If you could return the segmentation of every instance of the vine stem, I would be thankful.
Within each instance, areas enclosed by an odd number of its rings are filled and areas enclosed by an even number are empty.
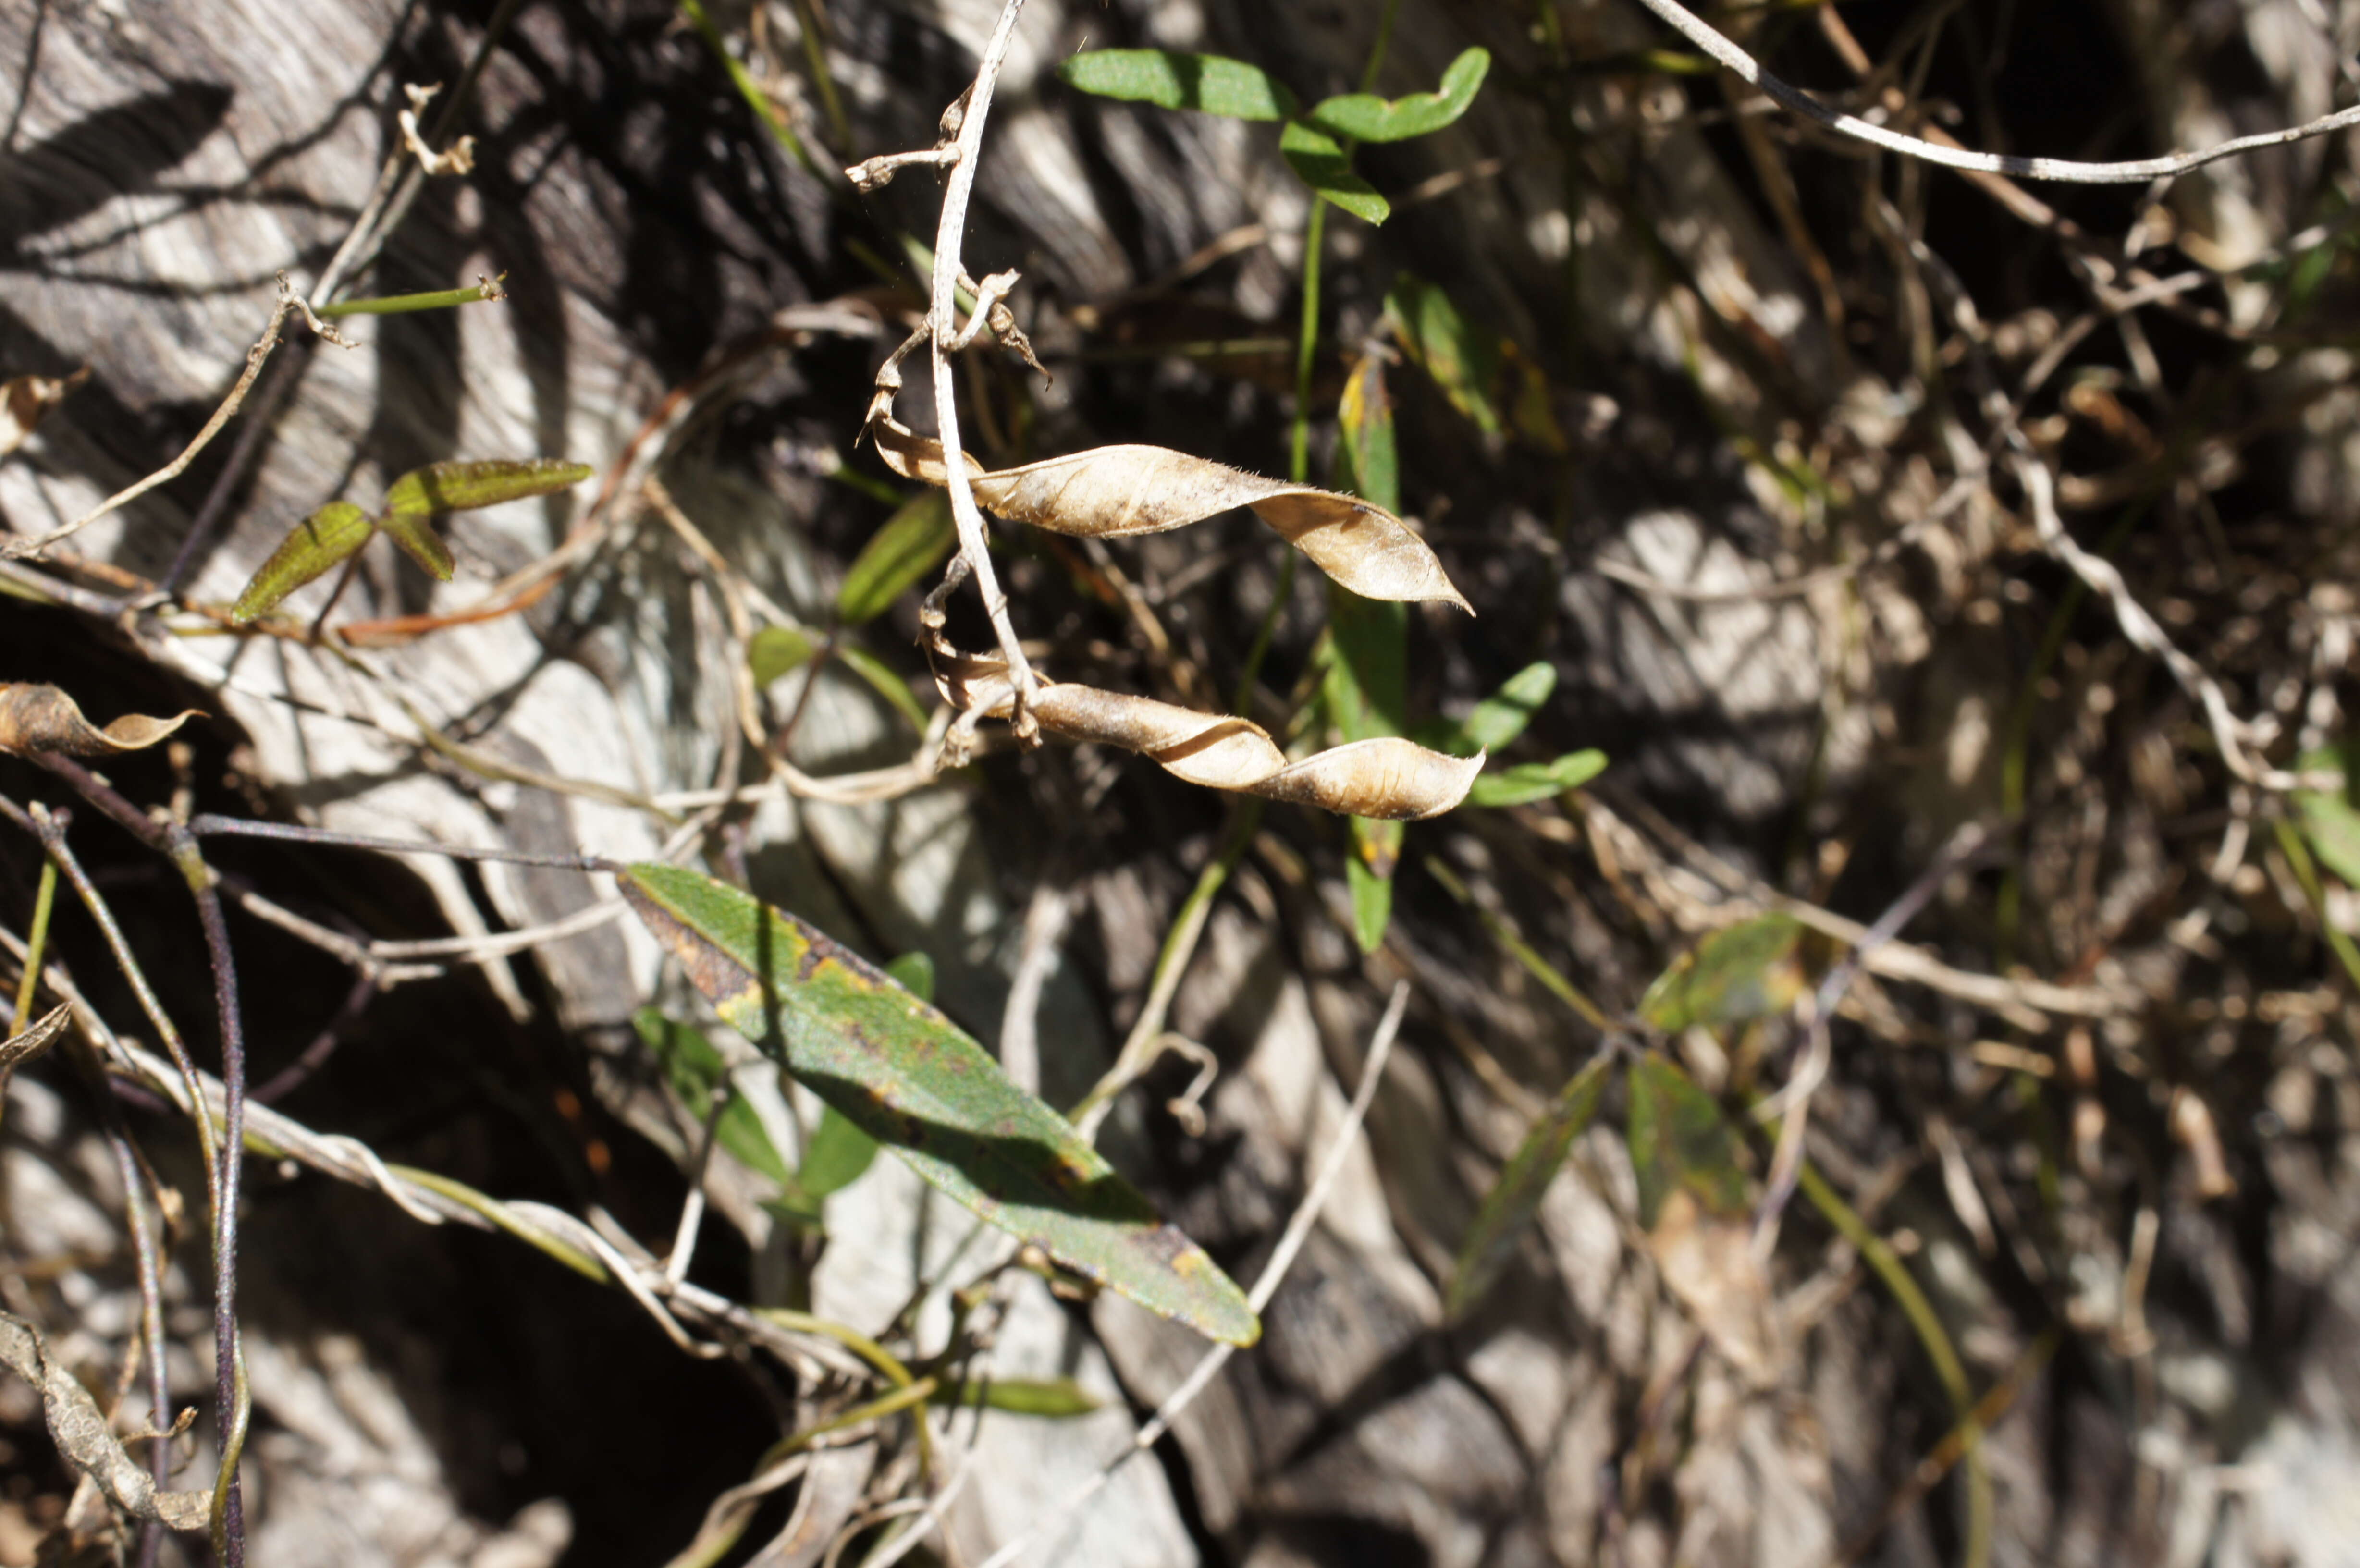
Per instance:
[[[947,492],[960,542],[960,560],[975,577],[978,592],[1009,668],[1015,692],[1012,728],[1022,740],[1037,740],[1039,724],[1030,710],[1037,682],[1009,617],[1008,604],[989,557],[986,527],[976,502],[959,433],[955,383],[948,364],[959,335],[955,299],[962,269],[961,248],[989,104],[1023,0],[1007,0],[967,93],[945,119],[957,115],[951,163],[935,237],[929,326],[934,397]]]
[[[1795,114],[1837,134],[1928,163],[1975,173],[1998,174],[2015,179],[2078,183],[2138,183],[2178,177],[2202,166],[2248,151],[2307,139],[2360,125],[2360,106],[2351,107],[2295,126],[2235,138],[2207,148],[2151,158],[2105,163],[1992,154],[1949,147],[1895,132],[1859,117],[1827,107],[1799,89],[1765,70],[1748,52],[1674,0],[1639,0],[1642,5],[1725,68]]]

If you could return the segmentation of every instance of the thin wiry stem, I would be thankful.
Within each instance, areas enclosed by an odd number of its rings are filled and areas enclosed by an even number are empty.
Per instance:
[[[247,1403],[235,1319],[239,1194],[242,1184],[246,1098],[246,1066],[242,1017],[234,953],[213,875],[201,856],[194,835],[177,823],[167,833],[173,859],[190,886],[199,911],[216,990],[224,1091],[224,1121],[214,1214],[214,1264],[216,1395],[224,1480],[216,1508],[225,1562],[235,1568],[244,1562],[242,1497],[235,1473],[247,1423]]]
[[[1640,0],[1641,4],[1724,67],[1798,115],[1837,134],[1926,162],[1971,172],[2005,175],[2016,179],[2080,183],[2139,183],[2179,176],[2216,161],[2254,150],[2305,140],[2360,125],[2360,106],[2348,108],[2293,127],[2235,138],[2204,149],[2144,159],[2103,163],[1983,153],[1947,147],[1892,131],[1854,115],[1832,109],[1765,70],[1748,52],[1673,0]]]
[[[948,360],[959,335],[955,299],[962,269],[961,250],[987,116],[996,84],[1023,0],[1007,0],[962,107],[953,144],[957,156],[947,179],[935,240],[931,294],[930,346],[936,419],[944,452],[945,480],[960,542],[960,561],[972,574],[1010,670],[1016,695],[1012,726],[1019,736],[1030,741],[1039,732],[1029,710],[1037,684],[1015,632],[988,551],[986,527],[974,497],[958,428],[955,384]]]
[[[1410,996],[1409,985],[1399,983],[1371,1040],[1360,1082],[1325,1158],[1247,1298],[1253,1311],[1259,1314],[1273,1298],[1310,1233],[1353,1148],[1386,1065]],[[1227,1364],[1238,1347],[1225,1343],[1207,1353],[1122,1450],[1032,1527],[1004,1545],[982,1564],[982,1568],[1006,1568],[1104,1487],[1123,1464],[1154,1445]]]

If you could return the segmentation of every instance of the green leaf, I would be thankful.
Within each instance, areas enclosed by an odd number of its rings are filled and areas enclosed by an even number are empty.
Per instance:
[[[440,581],[451,581],[455,564],[446,545],[423,515],[396,511],[378,519],[378,526],[415,563]]]
[[[1317,193],[1343,210],[1371,223],[1382,224],[1390,214],[1390,203],[1365,180],[1351,170],[1349,149],[1328,134],[1301,121],[1290,121],[1282,132],[1281,151],[1291,167]]]
[[[883,966],[886,974],[922,1000],[930,1003],[934,1000],[937,972],[931,955],[925,952],[913,950],[891,959]]]
[[[1153,49],[1111,49],[1084,52],[1064,60],[1056,73],[1069,85],[1096,95],[1255,121],[1287,120],[1296,113],[1296,100],[1285,87],[1259,68],[1229,57]]]
[[[836,654],[843,663],[892,705],[923,735],[927,730],[928,715],[902,677],[862,648],[847,644],[840,644]]]
[[[1454,408],[1489,435],[1511,431],[1555,453],[1566,451],[1568,445],[1556,419],[1546,377],[1509,341],[1470,321],[1440,288],[1406,274],[1397,279],[1386,300],[1385,319],[1405,351],[1433,380]]]
[[[2342,739],[2333,747],[2309,753],[2299,760],[2298,769],[2304,772],[2343,772],[2346,782],[2342,791],[2298,790],[2292,793],[2300,826],[2317,856],[2348,885],[2360,888],[2360,741]]]
[[[1332,97],[1314,106],[1306,118],[1337,137],[1372,142],[1391,142],[1418,136],[1447,126],[1460,117],[1471,103],[1488,71],[1491,56],[1481,48],[1470,48],[1459,55],[1443,75],[1438,91],[1389,101],[1365,93]]]
[[[1504,682],[1493,695],[1479,702],[1460,724],[1448,749],[1456,755],[1467,756],[1480,751],[1497,752],[1513,743],[1526,728],[1532,716],[1549,701],[1558,679],[1554,666],[1545,660],[1529,665]]]
[[[1052,1419],[1072,1419],[1088,1415],[1102,1408],[1102,1402],[1070,1377],[1041,1379],[1002,1377],[969,1382],[938,1390],[930,1402],[968,1409],[981,1407],[1013,1414]]]
[[[596,470],[586,464],[539,459],[535,460],[439,463],[410,471],[395,481],[387,493],[388,510],[398,516],[421,516],[481,508],[560,491],[593,476]]]
[[[1688,1191],[1709,1214],[1723,1218],[1743,1214],[1747,1209],[1747,1181],[1736,1161],[1736,1145],[1717,1103],[1672,1062],[1654,1053],[1642,1057],[1631,1073],[1627,1141],[1636,1176],[1642,1225],[1652,1231],[1667,1197],[1676,1190]]]
[[[723,1055],[701,1032],[667,1018],[659,1008],[644,1007],[633,1016],[634,1027],[660,1064],[689,1115],[701,1126],[717,1089],[728,1083],[728,1072]],[[798,1183],[751,1106],[733,1086],[713,1126],[716,1144],[749,1169],[768,1177],[792,1195]]]
[[[1338,453],[1337,486],[1396,514],[1401,510],[1398,456],[1393,405],[1384,382],[1384,360],[1377,354],[1367,354],[1355,362],[1339,402],[1338,416],[1342,442]]]
[[[803,1192],[815,1203],[845,1188],[866,1173],[880,1149],[879,1142],[830,1105],[825,1107],[808,1142],[799,1177]]]
[[[1360,819],[1355,819],[1356,852],[1347,859],[1347,877],[1351,898],[1355,941],[1363,953],[1373,953],[1382,944],[1391,919],[1393,883],[1390,875],[1380,875],[1370,864],[1357,841]],[[1386,864],[1397,864],[1400,822],[1370,822],[1371,829],[1393,828],[1396,841]]]
[[[1348,742],[1406,733],[1406,605],[1369,600],[1329,583],[1331,648],[1321,688],[1329,720]],[[1337,454],[1336,486],[1393,511],[1399,506],[1398,464],[1392,407],[1384,387],[1382,361],[1373,354],[1361,357],[1348,377],[1338,411],[1342,440]],[[1352,818],[1352,856],[1347,864],[1357,943],[1365,953],[1381,946],[1392,910],[1392,880],[1404,840],[1404,822]]]
[[[1603,1051],[1568,1081],[1528,1130],[1480,1205],[1461,1248],[1447,1294],[1447,1313],[1452,1320],[1464,1316],[1488,1291],[1514,1253],[1524,1230],[1535,1213],[1575,1142],[1594,1117],[1614,1059]]]
[[[1496,808],[1524,804],[1556,796],[1590,781],[1603,770],[1609,761],[1603,753],[1591,748],[1559,757],[1552,762],[1522,764],[1505,768],[1488,771],[1477,779],[1465,802],[1470,805]]]
[[[355,505],[339,500],[322,507],[294,528],[254,575],[231,610],[233,624],[244,625],[276,607],[285,598],[352,556],[367,542],[377,525]]]
[[[1434,381],[1453,407],[1488,434],[1498,434],[1505,428],[1492,393],[1501,367],[1498,338],[1473,326],[1439,287],[1406,274],[1397,279],[1386,300],[1385,316],[1404,350]]]
[[[978,1043],[883,973],[804,923],[730,887],[681,867],[642,863],[625,869],[617,882],[635,911],[724,1018],[816,1094],[954,1199],[1038,1247],[1058,1264],[1214,1338],[1242,1345],[1257,1340],[1261,1326],[1242,1292],[1201,1249],[1175,1229],[1047,1105],[1017,1087]]]
[[[877,530],[848,569],[836,598],[837,612],[844,625],[856,627],[876,618],[949,556],[956,542],[956,527],[945,490],[928,489],[907,501]]]
[[[1717,1027],[1741,1024],[1786,1012],[1811,985],[1822,953],[1800,922],[1786,914],[1773,911],[1716,931],[1676,961],[1652,984],[1640,1004],[1637,1015],[1650,1027],[1670,1032],[1696,1026]]]
[[[759,630],[748,643],[747,656],[751,677],[757,688],[764,688],[810,660],[816,649],[809,637],[799,629],[773,625]]]

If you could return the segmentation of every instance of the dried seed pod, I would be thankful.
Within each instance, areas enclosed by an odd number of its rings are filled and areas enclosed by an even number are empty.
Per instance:
[[[25,754],[48,751],[74,756],[109,755],[147,748],[169,736],[200,710],[190,710],[169,719],[134,714],[116,719],[103,729],[92,725],[71,697],[52,685],[0,682],[0,751]]]
[[[1368,818],[1407,821],[1436,815],[1459,805],[1484,765],[1484,756],[1459,759],[1395,737],[1380,737],[1340,746],[1292,764],[1262,728],[1240,718],[1202,713],[1153,700],[1043,679],[1031,706],[1043,728],[1075,740],[1119,746],[1141,753],[1187,782]],[[929,649],[944,699],[973,718],[1010,716],[1014,698],[1004,663],[997,657],[963,654],[936,636]]]
[[[1273,480],[1168,449],[1127,443],[1096,448],[1003,471],[987,472],[975,463],[970,483],[977,503],[1007,519],[1076,537],[1114,538],[1171,530],[1240,506],[1249,507],[1336,582],[1365,598],[1393,601],[1443,601],[1473,613],[1426,544],[1400,517],[1355,497]],[[945,483],[941,442],[916,435],[892,419],[880,401],[872,410],[869,431],[888,464],[902,476],[938,485]]]

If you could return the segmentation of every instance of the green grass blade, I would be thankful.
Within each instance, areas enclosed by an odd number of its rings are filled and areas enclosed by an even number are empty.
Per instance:
[[[977,1042],[886,975],[797,919],[691,870],[652,864],[629,866],[617,880],[635,911],[724,1018],[841,1115],[889,1148],[927,1181],[987,1220],[1036,1246],[1060,1265],[1216,1339],[1244,1345],[1259,1338],[1260,1323],[1241,1291],[1198,1247],[1158,1218],[1151,1205],[1049,1106],[1016,1086]]]

